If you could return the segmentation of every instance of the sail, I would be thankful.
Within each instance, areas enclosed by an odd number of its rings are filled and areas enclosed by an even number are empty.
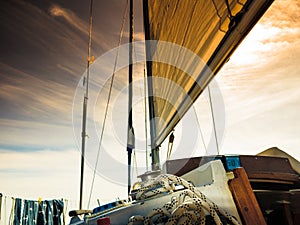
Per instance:
[[[147,72],[152,81],[151,93],[153,99],[155,126],[155,131],[154,138],[156,146],[159,146],[202,92],[209,82],[219,70],[239,44],[271,4],[274,1],[268,0],[149,0],[144,2],[144,17],[146,14],[145,27],[146,40],[157,40],[156,42],[146,45],[147,59],[151,62],[147,64]]]

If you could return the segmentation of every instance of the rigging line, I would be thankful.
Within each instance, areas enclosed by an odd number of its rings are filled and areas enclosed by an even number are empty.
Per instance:
[[[100,137],[96,159],[96,163],[94,168],[92,181],[89,198],[88,203],[88,209],[89,207],[93,190],[96,172],[96,169],[98,165],[99,158],[102,141],[104,132],[104,128],[106,123],[106,120],[108,112],[108,107],[110,102],[113,84],[114,82],[115,73],[117,65],[117,62],[119,54],[119,49],[123,35],[124,31],[124,27],[126,19],[127,12],[128,10],[129,0],[126,0],[126,5],[123,16],[122,23],[120,31],[120,37],[119,35],[118,45],[113,71],[108,95],[104,118],[102,127]]]
[[[216,0],[212,0],[212,2],[214,6],[217,16],[221,19],[222,18],[220,14],[216,4],[215,1]]]
[[[201,139],[204,146],[205,152],[207,155],[207,146],[206,146],[203,134],[200,123],[199,118],[197,114],[197,111],[195,114],[198,127],[199,127]]]
[[[144,103],[145,107],[144,106],[145,114],[145,128],[146,150],[146,167],[148,171],[148,159],[147,140],[148,137],[147,132],[147,117],[146,94],[146,82],[145,67],[145,63],[143,64],[144,72],[143,70],[144,76],[144,94],[143,92],[145,99]],[[134,161],[136,169],[136,174],[138,177],[138,171],[137,160],[135,148],[133,153],[134,155]],[[135,46],[133,49],[134,54],[133,54],[135,58],[134,58],[133,62],[136,62],[137,58],[137,52]],[[142,94],[140,91],[140,95],[142,96]],[[132,178],[133,176],[133,170],[132,172]],[[133,22],[132,27],[134,24]],[[141,91],[142,87],[140,90]]]
[[[217,150],[218,156],[219,154],[219,147],[218,140],[217,136],[216,127],[215,121],[213,108],[211,95],[210,86],[209,84],[207,87],[208,89],[210,104],[211,111],[213,124],[215,138]]]
[[[146,168],[148,172],[149,161],[148,160],[148,136],[147,131],[148,133],[147,116],[147,97],[146,99],[147,93],[147,86],[146,81],[147,83],[146,75],[145,62],[144,65],[144,102],[145,118],[144,116],[145,120],[145,141],[146,157]]]
[[[138,171],[137,160],[136,151],[134,148],[133,152],[133,156],[134,166],[136,170],[135,169],[136,174],[136,178],[138,175]],[[132,170],[132,172],[131,176],[133,177],[134,170]]]
[[[212,0],[216,13],[219,18],[219,29],[221,32],[226,33],[226,32],[224,29],[223,31],[221,27],[222,25],[222,18],[220,14],[216,4],[215,1],[216,0]]]
[[[230,5],[228,0],[225,0],[226,5],[228,12],[230,21],[233,17],[232,12],[231,13]]]

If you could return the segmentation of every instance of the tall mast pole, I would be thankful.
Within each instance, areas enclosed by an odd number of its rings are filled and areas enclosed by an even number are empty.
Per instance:
[[[134,133],[132,121],[132,81],[133,81],[132,77],[133,65],[132,66],[133,60],[133,0],[130,0],[130,22],[129,27],[130,25],[129,40],[129,70],[128,79],[129,85],[128,96],[128,129],[127,142],[128,162],[128,194],[130,193],[131,185],[131,165],[132,151],[134,147],[135,143]]]
[[[149,24],[149,17],[148,0],[144,0],[143,3],[144,26],[145,31],[146,51],[146,58],[147,72],[148,95],[149,113],[150,125],[151,147],[152,169],[152,171],[160,170],[159,148],[156,145],[156,126],[155,122],[154,101],[153,89],[152,74],[152,62],[150,61],[151,57],[150,35]]]
[[[84,169],[85,149],[86,135],[87,137],[86,130],[87,108],[88,102],[88,96],[89,82],[90,64],[91,64],[93,60],[91,58],[91,53],[92,31],[92,12],[93,0],[91,0],[90,3],[90,9],[89,28],[89,35],[88,46],[87,65],[87,74],[85,80],[84,78],[84,83],[86,86],[84,98],[83,107],[83,113],[82,128],[82,132],[81,136],[82,136],[81,156],[81,169],[80,188],[80,192],[79,209],[82,209],[82,203],[83,189]]]

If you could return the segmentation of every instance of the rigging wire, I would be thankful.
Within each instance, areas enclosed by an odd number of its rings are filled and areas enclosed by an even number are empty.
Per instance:
[[[118,46],[116,54],[112,76],[108,95],[104,118],[100,136],[98,148],[98,152],[97,153],[95,166],[94,168],[92,182],[89,196],[88,205],[88,209],[90,204],[90,203],[92,195],[94,184],[96,172],[96,169],[98,165],[99,158],[101,147],[106,121],[107,116],[108,112],[108,107],[110,102],[112,90],[117,64],[119,53],[119,49],[123,35],[124,31],[124,27],[129,4],[129,0],[126,0],[126,5],[123,16],[120,32],[118,43]]]
[[[134,168],[135,166],[136,177],[137,177],[139,173],[138,173],[137,158],[135,149],[134,148],[133,154]],[[134,170],[132,170],[132,172],[131,176],[133,177]]]
[[[145,98],[144,102],[145,118],[144,116],[145,120],[145,141],[146,157],[146,168],[148,172],[149,161],[148,160],[148,133],[147,135],[148,128],[147,121],[148,123],[147,118],[147,97],[146,99],[147,93],[147,86],[146,81],[147,83],[146,75],[145,62],[144,65],[144,100]]]
[[[215,0],[212,0],[212,2],[214,6],[217,16],[221,19],[222,19],[221,15],[220,15],[219,11],[215,2]]]
[[[222,16],[221,16],[217,7],[217,5],[215,1],[216,0],[212,0],[212,2],[214,6],[216,13],[219,18],[219,30],[224,33],[226,33],[226,31],[222,29],[221,25],[222,27]]]
[[[217,152],[218,156],[219,154],[219,147],[217,135],[216,129],[215,118],[213,109],[212,100],[211,96],[210,85],[207,86],[208,90],[210,103],[211,112],[212,116],[213,127],[215,137]]]
[[[195,113],[197,124],[199,128],[201,139],[204,146],[205,152],[207,155],[207,146],[206,146],[203,134],[200,123],[199,118],[197,114],[197,112]]]
[[[228,0],[225,0],[226,5],[228,12],[230,21],[233,17],[232,12],[231,13],[230,5]]]

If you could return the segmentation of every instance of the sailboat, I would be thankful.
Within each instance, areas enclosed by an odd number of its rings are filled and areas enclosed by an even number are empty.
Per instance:
[[[159,157],[160,146],[166,138],[170,137],[169,146],[173,144],[172,132],[174,128],[212,80],[253,27],[272,4],[273,0],[189,0],[175,1],[143,0],[143,7],[145,41],[141,43],[145,46],[144,60],[146,64],[151,144],[151,170],[139,176],[140,182],[132,184],[128,175],[128,185],[129,199],[119,200],[88,210],[81,209],[72,211],[68,214],[72,217],[70,224],[109,224],[113,225],[130,224],[242,224],[250,225],[267,224],[299,224],[300,218],[299,204],[300,194],[299,189],[300,185],[299,176],[299,164],[295,159],[291,165],[291,157],[286,155],[278,149],[271,149],[257,156],[233,155],[216,155],[169,160],[162,167]],[[132,120],[132,72],[134,48],[132,34],[133,30],[132,5],[134,1],[130,0],[130,30],[128,50],[129,69],[128,140],[127,146],[128,158],[128,174],[131,174],[131,154],[134,147],[134,134]],[[86,136],[85,125],[86,117],[83,121],[82,144],[84,150]],[[86,114],[87,89],[84,103],[83,114]],[[91,60],[89,44],[88,61],[88,70]]]

